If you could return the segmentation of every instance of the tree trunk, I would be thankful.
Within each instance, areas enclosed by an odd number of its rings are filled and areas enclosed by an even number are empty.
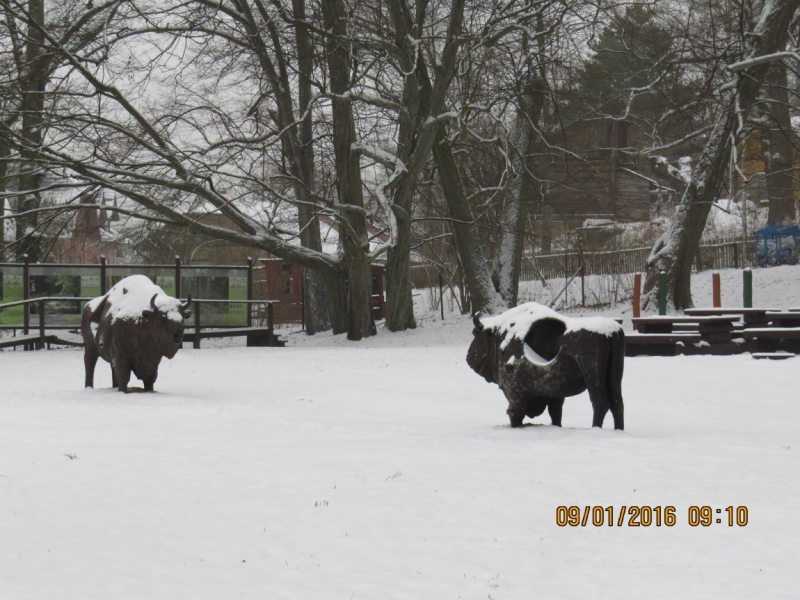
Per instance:
[[[4,196],[7,188],[7,174],[8,158],[10,154],[8,147],[0,143],[0,263],[4,262],[6,240],[5,239],[5,232],[6,220],[2,218],[5,216],[5,210],[6,200]]]
[[[692,262],[697,252],[708,214],[714,201],[719,198],[727,173],[731,150],[731,140],[740,118],[743,123],[758,94],[769,67],[769,63],[756,63],[752,66],[736,70],[733,90],[728,92],[726,102],[708,139],[668,230],[657,241],[648,260],[643,308],[652,309],[657,306],[658,276],[661,271],[666,272],[668,304],[674,309],[682,310],[693,306],[690,285]],[[789,25],[800,4],[800,0],[777,1],[766,4],[753,34],[749,36],[744,56],[754,58],[781,51],[787,43]]]
[[[434,69],[435,79],[432,84],[422,54],[418,50],[422,33],[411,20],[411,12],[404,0],[392,0],[388,2],[395,28],[395,44],[405,53],[400,65],[405,76],[398,131],[396,171],[403,170],[394,190],[392,209],[395,222],[394,239],[387,258],[386,284],[387,302],[386,328],[394,332],[415,327],[410,277],[411,225],[414,207],[413,202],[419,176],[430,156],[437,128],[428,122],[431,117],[440,115],[444,110],[447,93],[456,71],[456,54],[460,44],[465,0],[452,0],[447,32],[440,62]],[[417,14],[417,23],[422,23],[423,15]],[[426,2],[416,7],[424,12]]]
[[[296,192],[301,202],[298,206],[298,222],[301,246],[322,252],[319,221],[312,193],[315,189],[314,155],[311,105],[312,97],[310,76],[313,68],[313,52],[307,26],[305,0],[292,0],[293,16],[297,22],[294,29],[298,55],[297,61],[299,74],[298,83],[298,111],[301,116],[299,136],[299,174],[302,185],[296,186]],[[346,315],[332,315],[331,312],[341,305],[329,301],[329,296],[336,293],[334,288],[333,277],[328,277],[318,270],[304,268],[304,288],[305,324],[306,332],[310,335],[331,329],[332,323],[340,324],[346,320]],[[346,332],[346,328],[334,328],[334,333]]]
[[[332,33],[327,39],[327,58],[330,76],[330,89],[334,95],[332,102],[333,140],[337,181],[337,193],[342,213],[339,219],[339,233],[347,281],[348,339],[357,340],[376,334],[371,305],[372,284],[370,266],[368,233],[364,208],[359,155],[351,150],[356,138],[351,100],[345,95],[349,90],[349,75],[352,62],[347,41],[347,22],[346,9],[343,0],[324,0],[322,5],[326,30]]]
[[[769,124],[762,131],[761,143],[764,156],[766,186],[768,195],[768,225],[788,226],[795,222],[795,206],[793,190],[793,150],[791,120],[786,66],[781,62],[775,62],[766,75],[764,94],[767,98],[765,116]]]
[[[474,219],[450,145],[446,143],[444,125],[439,125],[433,149],[433,153],[450,216],[454,219],[452,225],[463,277],[465,281],[473,311],[491,314],[501,311],[505,308],[493,285],[483,247],[474,226]]]
[[[47,72],[47,60],[42,50],[45,35],[36,27],[29,24],[27,35],[25,66],[21,80],[21,103],[22,125],[21,136],[23,144],[20,150],[20,162],[18,207],[17,212],[21,213],[38,208],[40,204],[39,189],[44,179],[44,175],[37,161],[37,152],[42,142],[43,133],[45,89],[48,77]],[[32,263],[42,260],[42,236],[38,229],[38,219],[36,213],[19,216],[16,220],[16,260],[21,261],[25,253]],[[29,0],[28,8],[31,19],[40,24],[44,25],[44,0]]]
[[[334,334],[346,333],[348,330],[348,322],[349,318],[348,309],[348,288],[346,275],[343,265],[341,268],[328,271],[320,271],[323,275],[326,288],[326,296],[329,304],[328,313],[330,320],[331,328]]]
[[[388,249],[386,268],[386,316],[385,327],[391,331],[401,331],[407,329],[414,329],[416,325],[413,308],[412,287],[410,278],[411,224],[410,211],[396,203],[391,206],[396,222],[395,243]]]
[[[544,104],[546,87],[544,78],[535,65],[529,64],[522,93],[518,101],[518,112],[515,128],[515,135],[511,143],[512,165],[511,179],[501,221],[501,230],[494,261],[492,279],[495,287],[508,307],[513,307],[517,305],[522,256],[524,247],[524,237],[530,203],[541,196],[539,184],[533,174],[532,158],[538,142],[536,130],[534,126],[539,121]]]

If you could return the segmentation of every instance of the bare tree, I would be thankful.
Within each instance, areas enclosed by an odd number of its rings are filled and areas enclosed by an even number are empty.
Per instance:
[[[754,104],[771,63],[784,57],[779,53],[785,48],[789,35],[789,28],[800,4],[800,0],[778,0],[765,3],[758,18],[746,35],[743,47],[742,59],[728,67],[734,76],[722,93],[720,109],[689,183],[668,230],[656,243],[649,257],[645,287],[646,293],[644,306],[652,308],[656,305],[658,276],[661,271],[666,273],[668,284],[668,300],[675,309],[693,307],[690,285],[691,268],[711,206],[719,196],[728,172],[731,150],[747,116]]]

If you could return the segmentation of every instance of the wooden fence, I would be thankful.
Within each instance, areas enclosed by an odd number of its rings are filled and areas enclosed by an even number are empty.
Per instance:
[[[583,265],[585,275],[602,275],[644,272],[652,248],[647,246],[634,248],[621,248],[613,251],[589,252],[572,251],[560,254],[535,255],[531,258],[524,256],[520,280],[525,281],[539,279],[539,273],[546,279],[569,277]],[[724,239],[701,243],[694,265],[696,271],[731,268],[741,268],[754,265],[754,247],[752,241],[741,239]]]
[[[652,246],[643,246],[598,252],[583,252],[572,250],[565,253],[527,256],[523,257],[521,268],[520,281],[546,280],[570,277],[583,265],[585,275],[612,275],[644,272]],[[753,240],[739,238],[730,238],[701,243],[694,265],[696,271],[716,269],[751,267],[755,265],[754,248]],[[434,287],[438,285],[438,274],[440,267],[433,265],[414,265],[411,272],[412,285],[416,288]],[[443,280],[448,281],[448,276],[445,272]],[[455,272],[455,268],[450,268],[449,272]]]

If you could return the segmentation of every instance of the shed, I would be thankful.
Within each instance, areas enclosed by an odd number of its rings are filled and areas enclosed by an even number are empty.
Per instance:
[[[263,298],[280,301],[274,307],[275,324],[304,323],[303,300],[304,291],[303,287],[304,269],[301,265],[278,258],[260,259],[264,269],[264,279],[257,278],[256,283],[263,285]],[[372,276],[372,307],[373,319],[377,321],[385,318],[384,274],[385,270],[384,266],[376,264],[371,266]]]
[[[796,225],[785,228],[773,225],[753,232],[756,261],[759,266],[797,264],[797,250],[800,239],[800,228]]]

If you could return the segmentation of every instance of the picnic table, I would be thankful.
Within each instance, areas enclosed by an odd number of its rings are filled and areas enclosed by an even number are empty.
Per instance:
[[[734,328],[734,322],[738,321],[738,315],[718,315],[716,316],[653,316],[636,318],[632,319],[633,326],[642,334],[662,334],[673,333],[674,325],[697,324],[697,331],[703,340],[712,343],[721,343],[731,341]]]
[[[775,312],[767,313],[767,317],[774,327],[789,328],[800,327],[800,312],[794,311],[787,311],[781,312]]]
[[[685,315],[692,316],[720,316],[741,315],[744,327],[748,327],[765,325],[770,321],[767,317],[767,312],[780,312],[780,309],[772,308],[731,308],[709,307],[703,307],[699,308],[691,308],[684,311]]]
[[[753,349],[759,352],[765,352],[786,351],[794,353],[800,353],[800,327],[774,327],[754,328],[748,329],[743,332],[743,336]]]

